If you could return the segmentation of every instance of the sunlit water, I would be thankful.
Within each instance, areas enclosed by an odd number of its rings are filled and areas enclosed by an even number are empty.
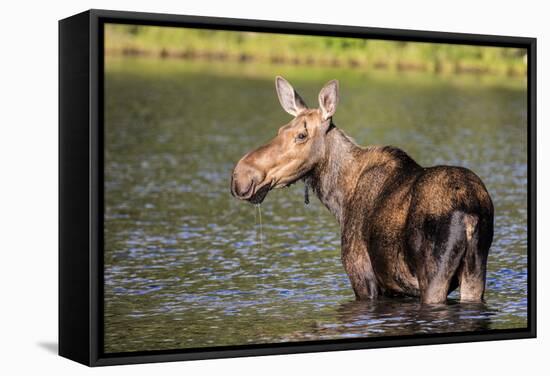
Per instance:
[[[105,352],[117,352],[393,335],[407,335],[526,327],[527,290],[526,99],[525,82],[518,79],[465,76],[437,76],[278,66],[258,67],[253,64],[240,64],[128,59],[108,59],[106,65],[105,170]],[[284,74],[313,106],[319,90],[328,79],[339,78],[341,85],[341,101],[334,122],[361,144],[391,144],[402,148],[422,165],[455,164],[470,168],[484,180],[495,204],[495,238],[490,252],[486,304],[458,304],[456,292],[447,306],[423,307],[414,299],[383,299],[377,302],[356,302],[340,261],[340,236],[336,221],[314,196],[305,207],[303,183],[270,193],[261,207],[261,229],[258,208],[234,199],[229,190],[230,173],[235,162],[246,152],[270,139],[290,117],[278,105],[273,82],[274,74]]]

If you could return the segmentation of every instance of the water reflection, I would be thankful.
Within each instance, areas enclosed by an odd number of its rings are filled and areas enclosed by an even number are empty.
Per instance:
[[[372,337],[377,336],[403,336],[419,334],[440,333],[457,333],[469,331],[483,331],[491,328],[491,317],[498,314],[483,303],[460,303],[456,300],[444,305],[421,305],[417,300],[408,298],[381,299],[369,302],[346,301],[337,305],[331,322],[311,321],[307,328],[279,336],[277,341],[301,341],[325,339]]]
[[[417,300],[406,298],[395,298],[391,299],[383,298],[373,302],[362,302],[352,301],[341,304],[337,310],[338,325],[330,324],[323,325],[317,328],[311,333],[306,334],[304,338],[334,338],[338,337],[345,338],[382,335],[389,336],[398,336],[419,334],[474,331],[486,330],[490,328],[491,318],[495,313],[482,303],[473,303],[461,304],[456,301],[451,301],[446,305],[421,305]]]
[[[105,178],[105,351],[110,352],[151,350],[288,341],[518,328],[526,326],[527,291],[526,98],[524,81],[425,76],[376,74],[349,70],[277,67],[277,72],[248,72],[240,64],[122,59],[108,62],[106,79]],[[486,305],[458,304],[434,307],[420,306],[415,299],[394,299],[360,303],[352,301],[354,296],[340,262],[340,236],[336,221],[314,197],[306,208],[301,184],[270,194],[262,205],[263,245],[259,240],[259,219],[253,206],[238,202],[229,195],[229,175],[233,165],[243,153],[271,138],[279,125],[289,121],[277,102],[272,81],[274,74],[287,75],[306,98],[315,98],[322,84],[332,78],[339,77],[343,95],[335,122],[362,144],[394,144],[408,151],[421,165],[458,164],[472,169],[483,179],[495,203],[495,239],[489,256]]]

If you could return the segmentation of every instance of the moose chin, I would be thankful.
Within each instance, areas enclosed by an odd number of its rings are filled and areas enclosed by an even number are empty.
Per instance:
[[[302,179],[339,222],[341,230],[341,259],[357,300],[373,299],[381,295],[392,296],[402,295],[420,297],[422,303],[433,304],[445,303],[449,293],[459,288],[461,302],[483,302],[488,254],[492,242],[494,213],[492,201],[482,181],[469,169],[452,166],[422,167],[403,151],[391,146],[360,147],[333,123],[333,119],[339,99],[339,82],[333,79],[323,87],[318,96],[319,107],[311,110],[290,84],[283,77],[277,77],[275,83],[279,100],[284,110],[293,116],[292,120],[279,128],[277,136],[268,143],[244,155],[235,166],[231,179],[231,192],[236,198],[257,204],[262,202],[270,190],[287,186]]]

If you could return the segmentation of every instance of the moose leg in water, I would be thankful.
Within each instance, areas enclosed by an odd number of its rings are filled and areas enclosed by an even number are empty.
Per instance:
[[[349,278],[357,300],[363,300],[371,298],[376,298],[378,294],[378,286],[369,256],[364,243],[355,239],[358,237],[352,235],[350,239],[342,238],[342,249],[341,253],[342,263]]]
[[[484,218],[480,221],[476,221],[473,217],[467,217],[466,226],[466,231],[469,241],[458,276],[460,285],[460,297],[461,301],[470,301],[474,302],[482,300],[485,291],[487,259],[490,246],[492,241],[493,227],[493,222]]]
[[[381,146],[360,147],[333,123],[333,118],[339,99],[339,84],[334,79],[324,86],[318,96],[319,109],[311,109],[288,82],[281,77],[276,77],[277,95],[284,110],[293,116],[293,120],[280,127],[275,138],[242,157],[236,165],[231,176],[231,193],[237,198],[256,204],[261,203],[271,189],[288,186],[302,178],[339,222],[341,231],[341,258],[357,300],[373,299],[380,295],[406,295],[419,297],[423,303],[444,303],[450,292],[460,286],[461,301],[483,301],[487,258],[493,235],[493,206],[490,196],[480,178],[468,169],[452,166],[422,167],[403,151],[395,147]]]
[[[456,274],[461,262],[464,262],[464,255],[470,246],[476,246],[468,229],[468,223],[475,220],[467,214],[456,210],[445,219],[431,222],[427,221],[423,224],[424,228],[415,228],[412,243],[413,251],[421,256],[416,259],[422,261],[416,265],[421,300],[425,303],[436,303],[444,301],[449,293],[456,285],[451,289],[451,283]]]

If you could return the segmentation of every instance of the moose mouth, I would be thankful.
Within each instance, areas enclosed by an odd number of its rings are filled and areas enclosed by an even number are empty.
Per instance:
[[[272,180],[259,185],[255,184],[255,182],[251,182],[249,186],[245,192],[239,193],[236,190],[232,180],[232,187],[231,192],[233,196],[241,200],[246,201],[255,205],[260,204],[264,201],[268,193],[273,189],[287,188],[297,182],[301,178],[295,178],[297,179],[292,179],[285,182],[276,181],[275,179]]]
[[[265,184],[262,186],[257,190],[247,199],[246,200],[251,203],[254,204],[261,204],[264,200],[268,193],[271,189],[271,184]]]
[[[237,189],[233,179],[232,178],[231,187],[231,191],[232,195],[240,200],[246,201],[255,204],[261,204],[264,200],[268,193],[273,187],[273,181],[257,185],[254,181],[250,182],[249,186],[244,191],[240,191]]]
[[[253,204],[261,204],[264,200],[268,193],[273,189],[287,188],[291,186],[303,178],[298,178],[292,179],[286,182],[281,183],[274,180],[270,183],[266,183],[257,190],[255,192],[253,186],[252,189],[253,194],[245,200]]]

